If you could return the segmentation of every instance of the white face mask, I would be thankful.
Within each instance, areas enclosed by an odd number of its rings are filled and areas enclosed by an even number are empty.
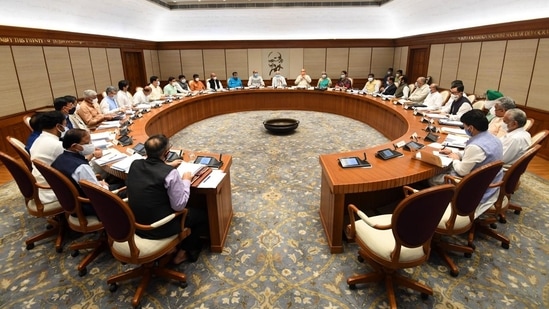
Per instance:
[[[62,140],[64,136],[69,129],[68,127],[64,126],[63,128],[65,129],[62,131],[58,129],[58,130],[61,134],[60,137]]]
[[[197,81],[198,83],[199,79],[198,77],[194,79],[196,80],[194,81]]]
[[[509,129],[507,123],[503,122],[502,122],[500,126],[500,128],[506,132],[508,132]]]
[[[340,79],[344,79],[345,77],[345,75],[343,73],[340,77],[342,78]]]
[[[184,83],[186,82],[186,79],[181,79],[181,82]]]
[[[213,80],[217,80],[217,77],[213,77]]]
[[[253,75],[254,77],[258,77],[258,73],[254,73]]]
[[[86,156],[92,154],[95,150],[95,146],[92,144],[87,144],[83,145],[79,145],[83,147],[83,150],[79,151],[79,154],[83,155],[81,156]]]
[[[324,74],[320,76],[323,78],[326,78],[327,76],[328,75]]]
[[[451,97],[451,99],[455,101],[456,99],[457,101],[458,96],[454,94],[452,94]]]
[[[374,78],[370,77],[369,76],[368,81],[372,82],[370,81],[373,81],[373,79]]]
[[[93,99],[92,103],[94,104],[98,103],[98,99],[96,98],[94,99]]]

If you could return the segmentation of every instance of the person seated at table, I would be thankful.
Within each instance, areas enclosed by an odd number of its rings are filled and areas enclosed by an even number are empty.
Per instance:
[[[394,94],[395,98],[407,100],[410,93],[410,89],[408,85],[408,80],[406,75],[401,75],[399,78],[399,83],[396,89]]]
[[[386,80],[386,86],[381,88],[380,89],[381,92],[380,95],[388,97],[390,96],[394,96],[395,93],[397,88],[394,82],[395,77],[391,76],[388,76]]]
[[[341,71],[340,77],[337,82],[335,86],[336,89],[342,90],[351,89],[352,87],[352,81],[347,75],[347,71],[343,71],[345,70]]]
[[[117,89],[113,86],[108,86],[105,91],[106,95],[102,100],[100,104],[100,109],[103,114],[116,113],[122,110],[123,110],[120,106],[116,99]]]
[[[442,96],[439,91],[437,83],[433,83],[429,85],[429,93],[423,102],[423,106],[424,104],[428,110],[435,111],[439,110],[442,106],[443,102],[443,100]]]
[[[118,83],[118,89],[119,89],[116,95],[116,100],[122,109],[129,110],[131,110],[133,106],[133,98],[132,94],[128,91],[129,87],[129,81],[125,80],[120,80]]]
[[[193,80],[189,82],[189,87],[191,91],[201,91],[206,90],[206,86],[200,80],[199,74],[193,74]]]
[[[455,152],[448,148],[440,150],[440,154],[446,155],[454,160],[452,163],[444,172],[429,179],[429,183],[431,186],[443,184],[445,174],[462,177],[468,174],[472,171],[486,164],[494,162],[503,159],[503,146],[501,140],[488,132],[488,121],[481,110],[475,109],[463,114],[460,119],[467,134],[472,137],[466,142],[464,150]],[[491,188],[486,191],[480,204],[486,206],[485,202],[497,196],[498,188]],[[475,213],[475,218],[485,211],[486,207],[477,209]],[[502,176],[502,171],[499,172],[493,182],[501,181]],[[486,205],[489,209],[490,204]]]
[[[76,113],[76,101],[77,101],[76,97],[69,95],[65,96],[54,99],[54,109],[61,112],[65,117],[66,121],[66,125],[68,129],[77,128],[86,129],[84,130],[89,130],[85,123],[83,121]]]
[[[185,75],[182,75],[182,74],[178,76],[176,87],[178,93],[188,93],[190,90],[190,88],[187,82]]]
[[[222,83],[217,77],[216,73],[211,72],[210,77],[206,82],[206,86],[208,90],[219,91],[224,89]]]
[[[263,87],[265,87],[265,84],[263,79],[261,75],[260,76],[257,70],[254,70],[248,80],[248,84],[247,82],[248,87],[258,88]]]
[[[151,76],[150,78],[150,82],[149,86],[151,89],[151,94],[149,94],[149,99],[150,101],[163,100],[165,99],[165,94],[164,96],[163,90],[160,86],[160,81],[158,77],[159,76]]]
[[[322,89],[326,89],[332,86],[332,82],[330,78],[328,77],[326,72],[324,70],[322,73],[321,71],[321,76],[319,79],[317,83],[317,88]]]
[[[380,81],[376,80],[373,73],[369,73],[371,74],[368,74],[368,78],[366,83],[363,89],[361,90],[365,93],[370,94],[379,93],[380,85],[381,84]]]
[[[164,95],[167,96],[174,96],[176,93],[177,95],[177,90],[176,86],[177,82],[175,78],[175,77],[170,76],[168,79],[168,83],[164,86],[163,91]]]
[[[25,146],[25,150],[30,153],[30,149],[37,138],[39,137],[42,132],[41,124],[40,119],[42,113],[36,112],[31,117],[29,121],[29,124],[32,129],[32,131],[28,138],[27,138]]]
[[[472,109],[472,105],[468,98],[464,94],[464,85],[462,84],[456,83],[451,86],[450,92],[451,94],[449,101],[441,108],[441,113],[447,114],[450,120],[459,120],[464,114]]]
[[[274,77],[272,79],[271,84],[273,88],[284,88],[287,86],[286,79],[279,73],[281,72],[277,70],[275,73]]]
[[[104,121],[113,119],[115,115],[110,113],[106,114],[103,114],[97,100],[97,93],[93,90],[85,90],[83,94],[84,101],[80,102],[80,107],[77,111],[78,115],[84,122],[89,129],[95,127]]]
[[[506,131],[506,134],[500,137],[503,147],[503,158],[504,166],[510,166],[524,154],[531,144],[531,136],[529,132],[525,130],[524,126],[525,126],[527,119],[526,113],[518,108],[512,108],[505,112],[500,129]]]
[[[394,76],[395,76],[395,84],[398,88],[399,87],[401,78],[402,75],[403,77],[403,72],[400,68],[399,70],[397,70]]]
[[[509,97],[502,97],[495,100],[494,108],[495,114],[493,118],[489,123],[488,131],[498,137],[504,136],[507,132],[502,126],[503,122],[503,118],[506,112],[507,111],[516,107],[515,101]]]
[[[504,96],[504,94],[496,90],[487,89],[485,96],[485,101],[483,106],[482,109],[486,114],[489,121],[491,121],[495,116],[495,110],[494,105],[495,107],[496,100]]]
[[[232,74],[231,78],[229,78],[227,82],[228,86],[228,88],[232,89],[237,88],[242,88],[243,86],[241,79],[238,77],[238,73],[236,72],[232,72]]]
[[[426,78],[424,77],[418,77],[416,81],[414,90],[410,95],[408,99],[413,102],[415,103],[419,103],[423,102],[429,93],[430,91],[429,85],[426,82]]]
[[[185,209],[190,196],[191,172],[186,172],[181,176],[175,168],[180,164],[182,160],[176,160],[168,164],[166,159],[171,147],[168,137],[161,135],[152,135],[144,144],[147,155],[147,159],[135,160],[131,165],[127,177],[127,187],[129,199],[129,205],[133,212],[137,223],[151,224],[175,212]],[[186,261],[195,262],[202,247],[200,236],[208,232],[208,220],[205,208],[187,208],[188,211],[184,226],[191,229],[191,234],[180,243],[179,250],[173,260],[176,265]],[[172,236],[181,232],[181,219],[175,219],[154,230],[137,230],[136,233],[141,237],[149,239],[160,239]]]
[[[152,90],[149,86],[145,86],[144,88],[138,87],[136,90],[136,92],[133,97],[133,104],[135,105],[144,104],[148,104],[150,100],[149,101],[149,96]]]
[[[39,160],[49,165],[63,152],[62,142],[60,140],[65,135],[68,130],[66,126],[66,117],[59,111],[44,112],[40,117],[42,132],[31,147],[29,152],[31,160]],[[39,188],[38,191],[40,201],[45,204],[58,200],[55,194],[51,189],[45,189]],[[32,168],[32,173],[38,183],[48,184],[37,168]]]
[[[387,72],[382,81],[382,86],[381,84],[380,91],[381,89],[382,88],[386,88],[388,86],[387,81],[390,76],[392,76],[394,77],[393,70],[393,68],[391,67],[387,69]],[[393,79],[394,82],[394,78]]]
[[[80,196],[86,196],[80,187],[79,180],[87,180],[111,191],[120,188],[124,186],[124,182],[116,178],[117,181],[110,184],[103,180],[98,180],[96,175],[87,158],[95,156],[96,158],[101,157],[98,153],[101,150],[96,149],[91,140],[91,136],[88,131],[81,129],[70,129],[65,133],[62,144],[64,150],[53,162],[51,166],[63,174],[72,181],[76,188],[79,190]],[[95,214],[93,207],[89,204],[83,204],[82,209],[85,215],[91,215]],[[119,196],[126,197],[126,193],[120,193]]]
[[[312,82],[311,77],[307,74],[305,69],[303,68],[301,71],[300,75],[297,76],[294,83],[295,83],[296,87],[301,88],[307,88],[311,87],[310,83]]]

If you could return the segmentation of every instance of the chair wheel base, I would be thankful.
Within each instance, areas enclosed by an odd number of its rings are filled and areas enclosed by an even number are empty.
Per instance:
[[[34,243],[30,243],[26,245],[26,249],[29,250],[33,249],[35,247]]]
[[[111,292],[115,292],[118,288],[118,284],[114,283],[113,283],[109,285],[109,291]]]
[[[497,229],[497,224],[495,223],[491,223],[490,226],[490,228],[495,229]]]
[[[49,224],[47,226],[46,224],[46,229],[49,230],[53,229],[53,225]]]
[[[464,253],[464,257],[469,258],[473,257],[472,256],[472,254],[470,253]]]
[[[87,269],[85,266],[84,268],[78,271],[78,275],[81,277],[85,276],[87,273]]]
[[[515,210],[514,213],[515,214],[519,215],[521,212],[521,210]]]
[[[187,282],[180,282],[180,287],[184,289],[185,288],[189,285],[188,284]]]
[[[503,243],[502,241],[501,247],[505,249],[509,249],[510,245],[507,243]]]
[[[421,297],[423,300],[427,300],[429,297],[429,295],[425,293],[421,293]]]
[[[350,284],[349,287],[350,290],[356,290],[357,288],[355,284]]]
[[[71,252],[71,257],[75,257],[79,255],[79,251],[77,250],[75,250]]]
[[[63,251],[63,247],[59,247],[57,248],[56,249],[57,254],[58,253],[62,253]]]
[[[450,273],[451,276],[453,277],[457,277],[459,274],[459,270],[453,271],[455,270],[451,270]]]
[[[365,262],[364,261],[364,258],[363,257],[359,255],[357,258],[357,260],[361,263]]]
[[[506,218],[500,217],[499,220],[499,222],[503,224],[507,223]]]

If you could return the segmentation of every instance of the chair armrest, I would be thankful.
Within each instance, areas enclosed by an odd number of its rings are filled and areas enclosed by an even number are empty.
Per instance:
[[[85,197],[78,196],[78,198],[77,198],[79,202],[84,203],[91,203],[89,199],[87,198],[83,198]]]
[[[457,185],[460,182],[462,178],[457,176],[449,175],[444,175],[444,177],[445,183]]]
[[[187,210],[188,209],[184,209],[184,210],[177,212],[172,213],[169,215],[148,225],[141,224],[136,222],[135,225],[137,229],[144,230],[151,230],[159,227],[162,226],[171,221],[175,218],[179,216],[183,216],[182,219],[182,229],[184,226],[184,219],[186,218]]]
[[[498,181],[500,182],[492,183],[490,184],[488,188],[502,187],[501,186],[505,183],[502,181]]]
[[[414,193],[416,193],[420,191],[409,186],[403,186],[403,189],[405,197],[406,197]]]
[[[50,189],[52,188],[48,185],[50,184],[44,183],[35,183],[36,186],[41,189]]]
[[[118,189],[117,189],[110,191],[114,194],[118,194],[120,192],[126,191],[127,189],[127,187],[125,186],[123,187],[122,187]],[[126,201],[127,203],[127,200]]]

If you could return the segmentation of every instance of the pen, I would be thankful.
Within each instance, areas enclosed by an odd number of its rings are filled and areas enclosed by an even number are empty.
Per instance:
[[[210,179],[211,175],[209,175],[201,182],[204,183],[208,180]]]

